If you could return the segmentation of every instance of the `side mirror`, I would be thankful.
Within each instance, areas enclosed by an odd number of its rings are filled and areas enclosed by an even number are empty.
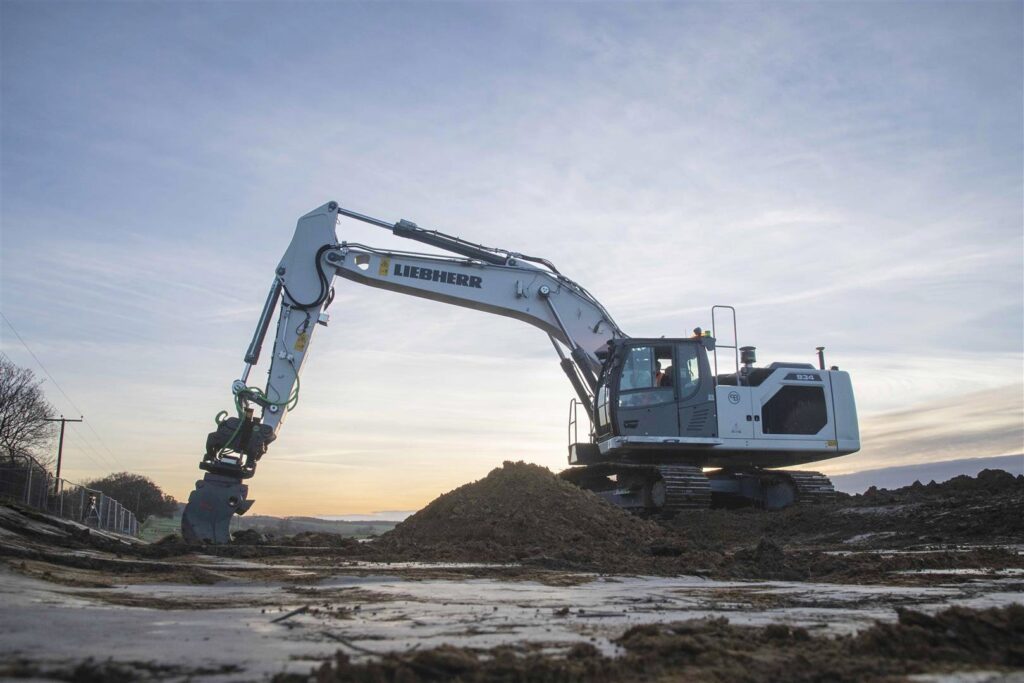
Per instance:
[[[706,350],[710,352],[715,349],[715,338],[709,335],[701,336],[701,340]]]

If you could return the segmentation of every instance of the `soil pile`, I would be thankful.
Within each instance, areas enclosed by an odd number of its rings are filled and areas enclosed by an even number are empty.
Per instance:
[[[873,490],[859,496],[840,497],[834,504],[795,508],[774,512],[750,509],[690,511],[661,524],[637,518],[560,479],[543,468],[522,463],[506,463],[485,478],[444,495],[371,545],[379,559],[470,562],[516,562],[536,567],[605,572],[700,575],[761,580],[839,580],[853,582],[892,581],[898,572],[920,569],[971,569],[1024,566],[1024,559],[1004,549],[951,550],[950,546],[1016,544],[1024,534],[1024,479],[1001,471],[984,471],[977,477],[959,477],[940,484],[917,484],[892,491]],[[877,550],[926,549],[926,554],[879,556]]]
[[[336,533],[327,532],[305,531],[289,537],[285,539],[289,545],[311,548],[319,547],[328,548],[359,549],[362,545],[357,538],[342,536]]]
[[[255,529],[244,529],[244,530],[232,532],[232,545],[244,545],[263,546],[267,545],[306,548],[358,548],[360,544],[357,539],[330,532],[304,531],[289,535],[280,535],[262,532]]]
[[[733,554],[730,560],[728,569],[731,577],[764,580],[799,581],[808,579],[808,570],[804,562],[784,552],[782,548],[768,538],[762,538],[756,547],[742,549]]]
[[[723,618],[638,626],[628,630],[617,641],[625,653],[616,659],[605,657],[589,644],[577,644],[562,657],[553,657],[527,645],[518,648],[504,647],[483,652],[446,646],[409,655],[392,655],[376,662],[354,665],[343,651],[315,674],[316,681],[409,681],[459,680],[464,681],[634,681],[655,679],[760,682],[779,681],[886,681],[911,674],[944,673],[969,670],[1006,671],[1024,666],[1024,607],[1016,606],[978,611],[955,607],[933,616],[908,611],[900,612],[898,624],[878,624],[854,636],[835,638],[813,637],[805,630],[776,623],[762,628],[735,626]]]
[[[553,567],[627,571],[644,567],[641,561],[678,554],[670,551],[674,542],[658,524],[636,517],[557,477],[545,468],[520,462],[506,462],[483,479],[463,486],[437,498],[425,508],[402,523],[375,543],[386,553],[419,559],[476,562],[527,562]]]
[[[871,488],[861,496],[853,496],[844,503],[843,511],[847,518],[860,518],[861,525],[872,532],[891,531],[896,539],[906,539],[928,544],[973,543],[1017,543],[1024,535],[1024,517],[1019,513],[1024,507],[1024,476],[1016,476],[1001,470],[984,470],[975,477],[959,476],[941,483],[931,482],[926,485],[916,481],[913,485],[893,490]]]
[[[1024,606],[1015,604],[1004,608],[978,611],[961,607],[953,607],[933,616],[909,610],[898,610],[900,620],[895,624],[879,624],[851,640],[851,651],[859,654],[897,658],[908,655],[917,658],[943,662],[968,662],[1006,667],[1024,667]]]
[[[238,531],[231,533],[231,540],[233,544],[240,545],[263,545],[267,543],[267,537],[263,534],[255,530],[249,529]]]
[[[697,511],[678,516],[668,524],[685,545],[726,551],[754,547],[764,536],[788,550],[797,547],[807,549],[841,548],[845,550],[883,549],[903,549],[946,545],[1019,543],[1024,534],[1024,516],[1018,512],[1024,508],[1024,476],[1016,476],[1000,470],[985,470],[976,477],[960,476],[942,483],[916,484],[895,490],[871,489],[860,495],[839,497],[834,504],[792,508],[774,512],[751,509]]]
[[[1006,471],[985,469],[975,477],[961,475],[940,483],[932,481],[926,485],[916,480],[912,485],[892,490],[870,487],[863,495],[851,497],[850,504],[880,504],[891,503],[902,504],[933,499],[951,498],[998,497],[1018,495],[1024,494],[1024,475],[1015,476]]]

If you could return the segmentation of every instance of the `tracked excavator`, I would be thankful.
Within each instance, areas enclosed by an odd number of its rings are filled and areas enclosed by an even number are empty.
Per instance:
[[[735,308],[715,305],[711,310],[711,329],[680,338],[633,338],[624,333],[596,298],[545,259],[477,244],[403,220],[392,223],[350,211],[331,201],[300,218],[291,242],[277,268],[239,377],[231,386],[237,415],[220,414],[199,466],[205,473],[190,495],[182,519],[182,534],[191,542],[229,543],[230,520],[251,508],[247,484],[298,398],[301,371],[317,327],[327,324],[335,276],[360,284],[521,320],[546,332],[576,395],[570,402],[568,469],[559,475],[619,506],[646,515],[671,515],[712,505],[752,505],[773,509],[828,500],[835,493],[831,483],[822,473],[779,469],[857,452],[860,446],[857,415],[850,376],[836,367],[826,369],[822,347],[818,347],[818,363],[778,362],[758,367],[755,347],[738,345]],[[354,219],[449,253],[440,255],[378,249],[337,239],[336,228],[340,218]],[[277,319],[266,384],[262,388],[248,383],[275,314]],[[579,438],[580,412],[587,421],[586,438]]]

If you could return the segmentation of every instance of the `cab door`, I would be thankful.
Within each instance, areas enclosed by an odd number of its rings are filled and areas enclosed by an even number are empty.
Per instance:
[[[615,417],[617,435],[628,437],[679,437],[679,424],[675,388],[671,382],[664,381],[665,373],[673,358],[673,344],[646,344],[626,347],[619,367]]]
[[[717,437],[718,425],[714,383],[712,379],[705,346],[700,340],[683,340],[676,343],[673,367],[668,373],[672,376],[672,381],[676,387],[680,436],[696,438],[707,437]]]

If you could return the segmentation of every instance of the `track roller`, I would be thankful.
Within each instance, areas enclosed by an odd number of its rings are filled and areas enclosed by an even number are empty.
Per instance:
[[[615,505],[641,514],[660,514],[671,516],[683,510],[709,508],[711,503],[711,488],[710,483],[700,467],[687,465],[654,465],[627,463],[602,463],[564,470],[559,476],[601,497]]]
[[[784,471],[777,473],[785,476],[794,488],[796,495],[795,504],[800,505],[809,505],[834,502],[835,492],[834,486],[830,479],[822,473],[810,471]]]
[[[835,494],[833,483],[824,475],[817,472],[751,469],[753,470],[721,470],[710,475],[711,488],[715,496],[715,507],[753,506],[769,510],[777,510],[797,505],[802,506],[833,502]]]
[[[708,509],[711,504],[711,488],[710,483],[700,467],[679,465],[661,465],[656,467],[664,487],[664,501],[661,507],[663,513],[674,514],[686,509]]]

